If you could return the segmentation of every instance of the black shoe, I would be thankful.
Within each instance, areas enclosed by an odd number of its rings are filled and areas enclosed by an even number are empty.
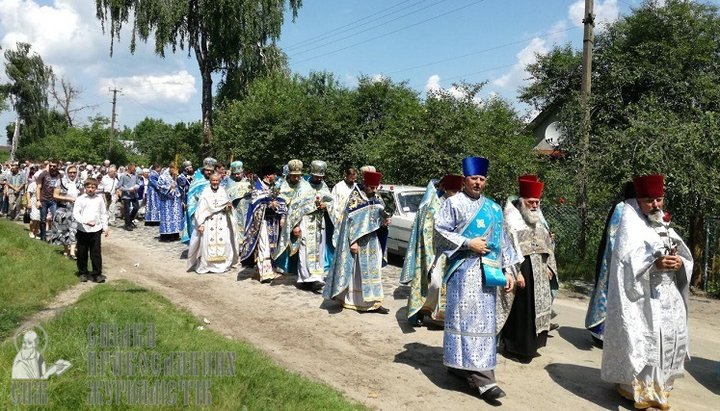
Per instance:
[[[481,394],[480,393],[480,398],[486,401],[491,402],[495,401],[506,396],[506,393],[498,386],[494,386],[489,389]]]
[[[312,292],[318,294],[322,294],[324,285],[323,283],[318,281],[312,284],[311,289]]]
[[[103,283],[106,281],[106,277],[103,275],[92,276],[92,281],[96,283]]]
[[[125,225],[124,227],[123,225],[123,229],[127,231],[132,231],[134,230],[133,226],[129,225]]]
[[[382,307],[380,307],[376,309],[371,311],[373,312],[381,314],[389,314],[390,312],[391,311],[387,308],[380,306]]]
[[[551,331],[555,330],[559,328],[559,325],[560,324],[551,322],[549,327],[549,331]]]
[[[82,282],[87,282],[88,280],[88,275],[84,274],[79,274],[78,277],[79,281]]]
[[[137,224],[136,226],[135,222],[131,222],[130,225],[131,223],[132,228],[137,228]]]

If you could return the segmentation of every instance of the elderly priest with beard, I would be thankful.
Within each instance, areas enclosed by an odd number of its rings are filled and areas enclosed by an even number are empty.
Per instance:
[[[520,198],[507,201],[504,211],[505,223],[511,240],[523,258],[515,273],[517,285],[509,314],[500,334],[500,339],[507,357],[520,362],[529,363],[533,357],[538,355],[537,350],[546,345],[547,335],[550,328],[551,307],[552,299],[549,280],[556,278],[557,271],[554,253],[554,245],[547,226],[540,211],[540,201],[544,185],[536,176],[526,175],[518,178]]]
[[[668,399],[675,378],[684,374],[684,361],[688,353],[687,305],[689,280],[692,272],[693,260],[689,249],[664,218],[664,178],[661,174],[633,178],[637,198],[627,200],[620,219],[609,270],[607,303],[601,376],[603,380],[617,384],[617,389],[622,396],[634,402],[634,406],[639,409],[653,408],[670,409]]]

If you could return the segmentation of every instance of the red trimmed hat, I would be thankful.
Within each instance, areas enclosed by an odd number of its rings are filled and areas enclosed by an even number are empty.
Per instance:
[[[379,186],[381,181],[382,175],[381,173],[372,171],[365,171],[363,175],[364,184],[367,186]]]
[[[539,180],[538,176],[534,174],[526,174],[518,177],[518,181],[524,181],[522,180],[529,181],[533,181],[538,182]]]
[[[458,191],[463,187],[464,181],[464,177],[460,175],[449,174],[442,177],[438,184],[445,190]]]
[[[544,182],[525,180],[519,180],[519,185],[520,197],[525,198],[534,198],[541,199],[542,193],[544,186]]]
[[[633,177],[633,183],[637,198],[649,198],[664,197],[664,175],[646,175],[646,176]]]

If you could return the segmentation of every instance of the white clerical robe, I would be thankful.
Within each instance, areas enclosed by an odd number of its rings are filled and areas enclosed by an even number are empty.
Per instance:
[[[229,203],[226,191],[221,187],[214,191],[209,185],[202,193],[198,202],[197,210],[193,215],[195,227],[204,226],[204,230],[202,234],[197,230],[193,231],[188,254],[188,271],[193,270],[199,273],[224,273],[238,262],[239,254],[239,241],[234,211],[227,207]]]
[[[636,200],[626,200],[616,236],[608,279],[607,309],[601,375],[603,380],[619,384],[620,393],[635,401],[636,406],[650,405],[666,410],[669,393],[675,378],[683,375],[685,358],[688,354],[687,301],[689,280],[692,273],[693,259],[689,249],[673,229],[657,224],[653,226],[640,210]],[[683,267],[675,271],[659,270],[653,265],[657,258],[668,253],[670,243],[677,248],[677,254],[683,261]]]

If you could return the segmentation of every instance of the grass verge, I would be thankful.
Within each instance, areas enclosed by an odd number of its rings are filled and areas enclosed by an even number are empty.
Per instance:
[[[28,238],[22,226],[0,220],[0,300],[2,304],[0,321],[2,336],[0,347],[0,409],[43,409],[64,410],[153,408],[165,410],[196,409],[219,410],[333,410],[365,409],[362,405],[350,402],[334,389],[285,370],[247,343],[229,340],[211,331],[198,328],[204,326],[190,314],[177,308],[160,295],[125,281],[117,281],[96,286],[82,295],[75,304],[35,329],[41,337],[38,347],[47,347],[41,352],[48,368],[61,358],[73,364],[65,373],[43,381],[12,380],[11,375],[16,355],[17,327],[23,319],[40,310],[59,291],[76,282],[74,263],[59,256],[59,249]],[[128,345],[122,343],[123,329],[140,325],[139,338]]]
[[[22,320],[40,310],[59,292],[77,282],[75,262],[61,257],[62,248],[49,245],[38,240],[30,239],[24,227],[15,223],[2,219],[0,225],[0,340],[4,340],[21,324]]]

